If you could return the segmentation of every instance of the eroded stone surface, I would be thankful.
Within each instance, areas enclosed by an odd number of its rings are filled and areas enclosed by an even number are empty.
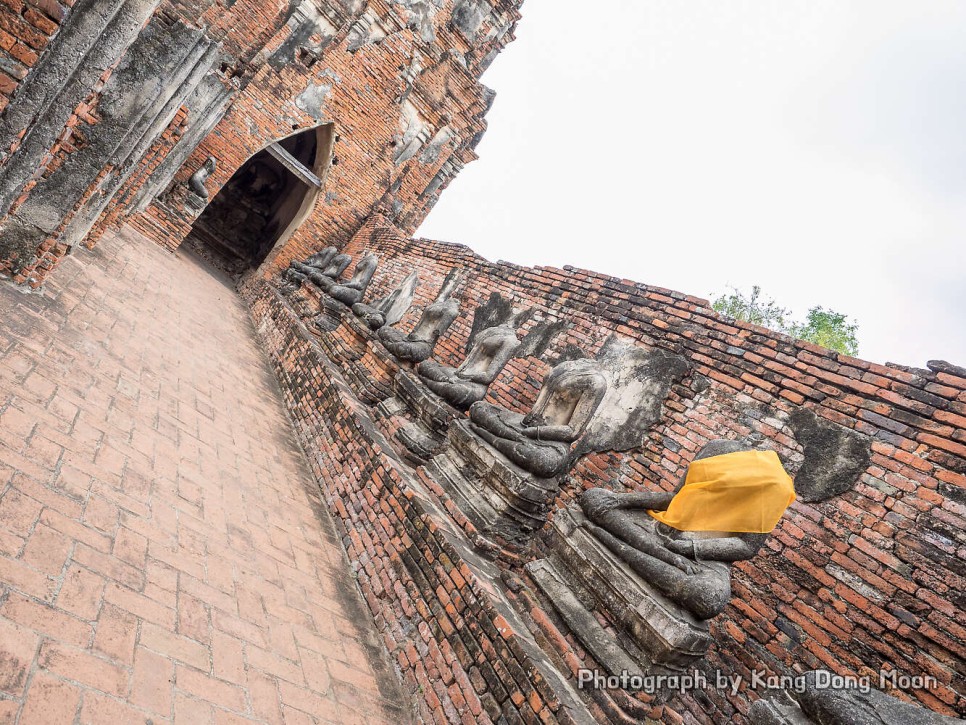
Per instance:
[[[681,379],[691,368],[683,356],[657,348],[647,348],[633,344],[617,335],[610,337],[597,357],[608,381],[607,392],[596,414],[589,424],[585,435],[575,447],[575,457],[592,451],[629,450],[640,445],[647,430],[662,417],[663,406],[672,385]]]
[[[821,418],[809,410],[801,408],[791,412],[788,423],[794,432],[796,440],[803,446],[805,459],[795,478],[796,493],[804,501],[822,501],[851,489],[859,480],[871,462],[871,440],[866,436]]]

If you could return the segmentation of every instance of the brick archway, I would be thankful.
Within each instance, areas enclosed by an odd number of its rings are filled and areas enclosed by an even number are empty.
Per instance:
[[[331,161],[334,133],[332,123],[301,131],[273,142],[248,158],[214,196],[194,223],[185,243],[213,263],[231,273],[240,274],[259,267],[272,253],[286,242],[311,213],[322,191],[325,175]]]

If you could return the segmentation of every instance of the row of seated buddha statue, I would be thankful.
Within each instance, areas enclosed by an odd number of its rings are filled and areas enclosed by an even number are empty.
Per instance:
[[[449,288],[427,307],[408,335],[379,319],[383,307],[362,302],[358,287],[336,281],[348,264],[328,249],[313,263],[293,264],[284,276],[291,286],[309,281],[344,304],[353,303],[356,318],[375,331],[369,348],[381,347],[398,362],[390,408],[409,422],[398,429],[397,440],[410,452],[473,525],[484,551],[526,552],[539,531],[545,556],[529,562],[527,572],[592,656],[611,672],[682,668],[703,655],[712,641],[707,623],[731,601],[730,564],[754,557],[794,496],[794,489],[776,454],[744,441],[712,441],[699,452],[674,492],[644,491],[619,494],[600,487],[585,491],[575,504],[551,511],[565,477],[582,454],[607,447],[588,448],[587,439],[628,422],[627,390],[657,391],[657,412],[644,417],[642,431],[658,419],[670,382],[655,387],[644,364],[632,376],[619,366],[639,348],[596,359],[575,352],[551,366],[528,413],[511,411],[485,400],[489,387],[521,348],[514,317],[477,333],[459,366],[446,366],[431,358],[437,342],[460,313]],[[677,380],[686,368],[674,366],[672,378]],[[649,350],[646,362],[666,354]]]
[[[375,330],[380,346],[400,363],[392,388],[408,414],[396,437],[416,462],[424,462],[445,446],[453,459],[461,448],[484,481],[490,482],[488,496],[477,503],[484,509],[476,519],[484,525],[495,516],[493,509],[520,513],[526,523],[536,525],[543,518],[545,506],[559,487],[558,478],[573,464],[572,446],[585,430],[604,398],[608,383],[596,361],[585,357],[561,362],[550,371],[530,412],[524,416],[484,401],[489,388],[522,346],[516,330],[521,318],[515,315],[476,334],[461,364],[449,367],[431,358],[437,343],[459,314],[459,305],[447,280],[436,299],[426,307],[409,334],[380,322],[380,307],[363,303],[360,297],[371,278],[375,263],[365,264],[371,254],[358,263],[354,280],[363,268],[362,285],[336,280],[351,261],[330,247],[300,263],[294,261],[285,274],[288,291],[307,282],[344,305],[352,301],[354,314]],[[459,487],[463,490],[480,487],[472,484]]]
[[[550,370],[530,411],[524,415],[483,400],[490,386],[521,347],[514,316],[475,335],[464,359],[458,366],[445,366],[431,357],[438,340],[459,314],[458,302],[446,288],[425,310],[409,334],[387,325],[376,325],[378,342],[396,359],[411,368],[401,368],[395,376],[395,393],[408,422],[400,426],[396,436],[417,463],[425,463],[442,450],[446,451],[433,466],[444,487],[466,507],[470,519],[480,531],[491,531],[502,540],[525,539],[545,522],[547,507],[559,491],[560,479],[575,463],[574,447],[600,409],[608,390],[608,378],[598,361],[584,356],[562,361]],[[339,295],[339,286],[326,273],[348,266],[331,248],[303,264],[294,263],[285,276],[291,284],[309,281]],[[376,308],[357,301],[355,312],[369,323],[378,322]]]
[[[562,480],[584,453],[610,448],[586,440],[635,418],[615,416],[615,409],[627,406],[627,378],[636,378],[642,395],[655,393],[645,364],[629,375],[602,356],[575,355],[552,365],[528,413],[514,412],[485,400],[490,386],[523,346],[517,332],[516,316],[476,333],[461,364],[449,367],[432,358],[437,343],[460,313],[448,282],[407,335],[393,326],[411,305],[416,273],[383,298],[368,304],[362,300],[377,263],[373,255],[363,258],[348,282],[338,281],[351,260],[330,248],[286,271],[286,282],[295,287],[307,281],[352,311],[356,320],[376,334],[366,340],[370,349],[381,348],[399,364],[392,386],[397,411],[405,407],[408,424],[398,428],[397,438],[482,533],[513,542],[532,542],[538,534],[540,558],[530,557],[524,569],[587,652],[611,674],[674,672],[694,665],[712,644],[709,622],[731,602],[731,565],[755,558],[796,496],[795,485],[776,453],[756,438],[710,441],[696,453],[674,490],[615,491],[600,487],[583,490],[573,503],[549,511],[560,492]],[[789,699],[759,701],[748,715],[759,725],[876,722],[887,724],[957,722],[875,692],[868,694],[824,690],[813,685]],[[661,416],[644,417],[645,426]]]
[[[418,279],[417,272],[410,273],[401,285],[379,300],[368,302],[362,300],[375,270],[376,258],[369,254],[360,261],[352,278],[344,283],[338,279],[351,262],[351,258],[329,247],[301,262],[293,261],[283,275],[282,294],[289,296],[290,304],[304,321],[311,319],[310,329],[319,337],[328,355],[344,363],[367,357],[357,366],[345,370],[350,383],[364,402],[373,405],[393,394],[393,378],[398,370],[397,362],[409,367],[429,359],[438,341],[459,315],[459,303],[451,295],[458,281],[455,273],[447,278],[434,301],[425,307],[414,328],[407,334],[394,327],[404,316],[412,304]],[[341,339],[326,337],[341,326]],[[350,305],[353,315],[344,314]]]
[[[341,276],[352,261],[349,255],[340,253],[332,246],[308,257],[304,262],[292,261],[284,276],[286,284],[282,291],[290,294],[308,282],[321,292],[318,296],[319,310],[315,322],[322,330],[333,330],[339,324],[344,313],[362,300],[378,267],[378,257],[372,254],[366,255],[357,263],[351,277],[347,280],[341,280]]]

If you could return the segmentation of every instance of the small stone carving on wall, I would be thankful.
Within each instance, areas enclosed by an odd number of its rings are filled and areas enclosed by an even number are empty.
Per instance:
[[[346,283],[334,283],[325,290],[330,297],[349,307],[362,299],[373,277],[378,265],[378,256],[370,254],[360,260],[351,278]]]

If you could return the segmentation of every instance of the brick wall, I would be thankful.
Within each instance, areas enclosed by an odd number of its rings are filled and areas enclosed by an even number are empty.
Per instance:
[[[794,474],[804,455],[788,424],[788,415],[802,405],[823,418],[870,437],[872,462],[853,489],[822,503],[795,502],[757,559],[735,566],[733,602],[713,624],[715,644],[704,666],[748,677],[753,669],[782,675],[824,666],[842,674],[866,675],[890,669],[904,675],[931,675],[940,682],[939,688],[893,693],[949,715],[964,711],[966,692],[961,666],[964,655],[964,527],[966,516],[966,370],[938,362],[925,369],[883,366],[852,358],[751,325],[721,319],[702,299],[576,269],[530,268],[486,261],[463,246],[409,238],[378,214],[365,224],[345,249],[358,259],[365,250],[377,253],[382,261],[368,296],[371,300],[388,292],[413,269],[419,270],[420,284],[415,305],[398,327],[409,329],[451,268],[462,270],[461,315],[437,348],[436,358],[449,365],[461,362],[474,308],[495,292],[539,311],[527,328],[546,318],[566,320],[570,328],[554,341],[548,357],[570,344],[594,353],[611,333],[686,355],[693,367],[692,375],[671,390],[662,421],[655,425],[640,448],[626,453],[604,453],[582,458],[563,487],[555,506],[566,505],[584,488],[602,485],[617,489],[672,488],[697,450],[708,440],[757,432],[769,439]],[[674,701],[663,717],[674,722],[677,713],[693,722],[740,721],[757,694],[745,690],[734,697],[718,692],[696,694]],[[529,407],[549,366],[545,360],[528,358],[512,360],[491,389],[488,400],[520,411]]]

